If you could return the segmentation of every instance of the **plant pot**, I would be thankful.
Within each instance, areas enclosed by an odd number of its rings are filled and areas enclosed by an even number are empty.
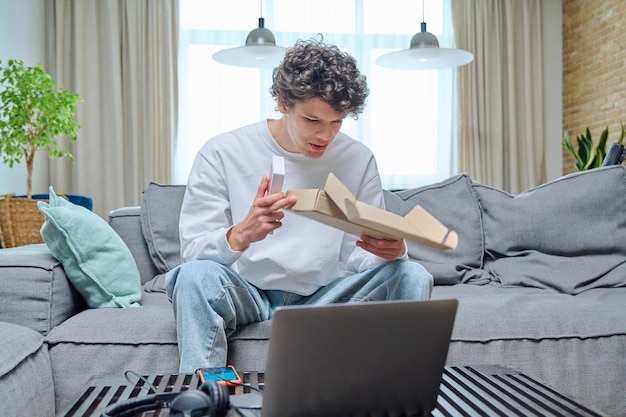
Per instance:
[[[12,194],[0,196],[0,243],[2,248],[8,248],[44,242],[40,234],[40,230],[44,221],[44,217],[37,207],[37,201],[43,201],[39,200],[16,197]]]

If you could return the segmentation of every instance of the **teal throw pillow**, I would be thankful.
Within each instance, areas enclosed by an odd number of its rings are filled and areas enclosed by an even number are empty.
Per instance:
[[[41,229],[41,235],[52,254],[62,263],[66,275],[91,308],[116,307],[137,307],[141,298],[140,275],[132,254],[124,242],[104,219],[87,209],[72,203],[56,195],[50,186],[49,203],[41,201],[36,204],[45,217],[45,221]]]

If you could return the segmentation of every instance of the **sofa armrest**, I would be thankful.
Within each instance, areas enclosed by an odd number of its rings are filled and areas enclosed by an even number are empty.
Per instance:
[[[139,206],[133,206],[129,207],[124,207],[113,210],[109,213],[109,223],[126,244],[135,260],[141,276],[141,283],[143,284],[152,279],[159,273],[153,262],[146,242],[143,235],[140,218],[141,210]]]
[[[30,328],[45,336],[53,328],[86,308],[85,302],[69,281],[64,272],[62,264],[51,254],[45,244],[36,244],[6,249],[0,249],[0,317],[3,321],[20,325]]]

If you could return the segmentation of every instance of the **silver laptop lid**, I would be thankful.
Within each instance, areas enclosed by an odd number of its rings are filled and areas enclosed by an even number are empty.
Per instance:
[[[262,415],[275,417],[298,416],[373,415],[419,415],[431,412],[435,407],[448,349],[458,302],[454,300],[431,300],[427,301],[395,301],[313,306],[285,307],[277,310],[273,318],[272,333],[265,376]]]

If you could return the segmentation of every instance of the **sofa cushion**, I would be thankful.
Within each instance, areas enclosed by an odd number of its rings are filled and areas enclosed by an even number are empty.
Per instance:
[[[479,184],[474,185],[484,217],[485,253],[484,269],[492,281],[504,286],[527,286],[552,289],[569,294],[577,294],[593,288],[626,286],[626,167],[619,165],[571,174],[514,196],[499,190]]]
[[[480,212],[471,188],[471,181],[465,173],[432,185],[398,192],[385,191],[385,204],[389,210],[405,216],[418,203],[444,224],[459,234],[459,247],[454,250],[442,251],[412,242],[408,242],[409,254],[411,258],[420,262],[434,275],[436,284],[453,284],[459,282],[468,270],[481,265],[483,249],[482,227]],[[152,259],[160,274],[165,273],[181,263],[178,225],[180,210],[185,190],[185,185],[166,185],[150,182],[144,192],[141,209],[141,225]],[[152,290],[162,291],[161,286],[148,284]],[[451,202],[446,205],[441,202]]]
[[[458,284],[451,286],[437,286],[433,288],[432,299],[457,299],[459,303],[452,339],[470,342],[485,342],[495,340],[521,340],[526,339],[537,340],[546,339],[606,337],[618,334],[626,337],[626,302],[626,288],[598,288],[575,296],[551,290],[529,287],[511,288],[492,284],[479,286],[475,285]]]
[[[170,303],[164,294],[144,294],[141,307],[124,309],[92,309],[86,310],[69,319],[51,331],[48,340],[50,356],[53,366],[53,374],[57,411],[66,408],[84,388],[93,375],[121,375],[130,370],[141,374],[156,373],[170,374],[178,372],[179,362],[174,313]]]
[[[31,329],[10,323],[0,322],[0,416],[18,416],[51,417],[55,415],[55,395],[49,354],[42,335]]]
[[[626,368],[623,364],[626,351],[626,288],[605,288],[593,289],[577,295],[562,294],[555,291],[536,288],[504,288],[493,284],[480,286],[461,284],[453,286],[434,286],[432,299],[457,299],[459,304],[447,359],[448,365],[487,364],[498,364],[521,371],[578,400],[587,406],[604,411],[602,415],[625,416],[624,385],[626,378]]]
[[[159,272],[163,274],[181,263],[179,232],[178,228],[180,211],[186,185],[164,185],[154,182],[150,182],[144,191],[141,208],[141,228],[153,262]]]
[[[91,308],[108,307],[122,307],[137,306],[141,298],[140,278],[137,266],[128,248],[120,237],[109,225],[106,221],[84,207],[76,205],[55,195],[52,187],[50,187],[50,203],[38,202],[38,207],[46,218],[40,232],[50,251],[63,265],[66,275]]]
[[[436,284],[455,284],[461,281],[470,270],[481,266],[484,247],[481,214],[471,187],[472,181],[466,174],[460,174],[428,186],[397,192],[385,191],[385,203],[388,210],[404,216],[416,205],[420,205],[450,229],[457,232],[459,241],[457,249],[451,250],[439,250],[412,242],[407,242],[410,258],[419,262],[433,275]]]
[[[273,321],[269,320],[238,327],[234,333],[229,336],[228,341],[228,355],[227,362],[234,365],[237,369],[244,370],[265,370],[267,357],[269,348],[269,342],[271,334],[272,322]]]
[[[153,262],[145,239],[144,238],[141,226],[141,206],[132,206],[115,209],[109,212],[109,224],[123,240],[132,254],[139,270],[142,284],[152,279],[158,272]]]
[[[0,250],[0,317],[3,321],[18,324],[32,329],[45,336],[54,327],[86,307],[84,300],[72,286],[65,275],[61,263],[53,257],[45,244],[36,244]]]

